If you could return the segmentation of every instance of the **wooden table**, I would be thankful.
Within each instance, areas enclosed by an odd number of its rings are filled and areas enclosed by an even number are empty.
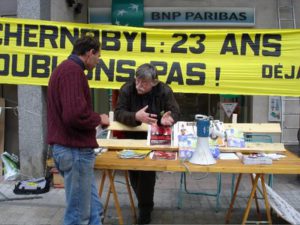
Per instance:
[[[265,189],[264,174],[300,174],[300,158],[287,151],[286,152],[287,157],[277,161],[273,161],[273,165],[245,165],[239,160],[218,160],[216,164],[212,165],[204,166],[192,164],[188,162],[183,163],[178,160],[152,160],[148,158],[144,159],[119,159],[116,151],[109,151],[96,157],[95,166],[96,169],[103,169],[109,177],[110,183],[110,189],[114,196],[115,205],[119,218],[119,223],[123,225],[123,220],[117,194],[114,185],[114,170],[120,170],[125,171],[132,170],[155,171],[166,171],[183,172],[187,171],[194,172],[207,172],[222,173],[257,174],[254,178],[253,185],[243,218],[243,224],[245,224],[250,210],[252,200],[256,190],[259,177],[261,180],[263,189],[266,209],[269,223],[272,223],[271,220],[267,197]],[[226,220],[229,221],[234,202],[234,198],[230,205]],[[103,185],[101,181],[100,191],[103,191]],[[271,148],[270,144],[266,149]],[[127,178],[126,177],[128,183],[128,176]]]
[[[207,166],[203,166],[186,163],[182,163],[179,161],[159,161],[147,159],[142,160],[138,159],[118,159],[116,152],[109,152],[97,157],[94,168],[106,170],[100,185],[99,193],[101,196],[106,175],[109,177],[110,185],[109,192],[113,193],[115,204],[119,218],[119,223],[123,225],[123,220],[117,194],[114,185],[114,170],[121,170],[125,171],[125,177],[133,213],[135,217],[135,210],[129,185],[127,170],[160,171],[167,171],[184,172],[188,170],[191,172],[204,172],[227,173],[236,173],[240,174],[228,213],[226,221],[229,221],[235,197],[242,174],[250,174],[255,173],[256,175],[252,183],[252,190],[243,219],[244,224],[248,216],[253,196],[255,197],[255,192],[259,178],[261,179],[264,188],[264,174],[300,174],[300,159],[287,152],[288,157],[279,161],[275,161],[273,165],[243,165],[240,161],[234,160],[218,160],[217,164]],[[169,150],[175,151],[179,150],[177,146],[151,146],[147,145],[147,140],[117,139],[97,139],[99,146],[111,150],[134,149]],[[254,134],[281,134],[281,129],[279,123],[234,123],[223,123],[224,129],[234,128],[245,133]],[[262,152],[278,152],[287,153],[282,143],[247,143],[246,148],[238,148],[220,147],[221,152],[241,152],[245,153]],[[147,132],[148,128],[147,123],[137,127],[130,127],[115,121],[113,121],[108,128],[109,132],[108,137],[111,137],[111,131],[134,131]],[[266,194],[264,194],[265,201],[269,222],[271,222],[268,203]],[[106,207],[108,202],[106,200]]]
[[[164,171],[185,172],[187,167],[190,172],[210,172],[219,173],[217,172],[226,173],[261,173],[266,174],[270,173],[279,174],[300,174],[300,158],[293,154],[286,150],[286,157],[281,159],[277,161],[273,161],[273,164],[269,165],[245,165],[239,160],[217,160],[217,164],[201,166],[201,165],[192,164],[188,162],[182,163],[178,160],[152,160],[148,158],[142,159],[121,159],[117,157],[117,151],[108,151],[96,157],[95,166],[96,169],[121,170],[131,170],[154,171]]]
[[[109,151],[96,157],[95,164],[95,169],[99,169],[104,170],[104,174],[102,178],[99,191],[101,197],[106,176],[108,176],[110,185],[109,189],[109,193],[113,193],[114,201],[119,219],[119,223],[123,225],[123,219],[117,193],[114,184],[114,170],[120,170],[125,172],[126,183],[134,218],[136,218],[136,214],[131,191],[128,179],[128,170],[159,171],[165,171],[184,172],[188,171],[193,172],[233,173],[240,174],[236,187],[234,196],[236,195],[238,185],[240,180],[241,174],[256,174],[252,181],[252,189],[243,218],[243,224],[245,224],[250,210],[252,200],[255,194],[259,178],[262,182],[263,192],[269,223],[271,223],[268,201],[265,189],[264,174],[300,174],[300,158],[285,150],[283,144],[279,143],[252,143],[241,149],[223,147],[220,151],[227,152],[282,152],[288,156],[278,161],[273,161],[273,165],[245,165],[239,160],[218,160],[216,164],[207,166],[196,165],[188,162],[183,163],[178,160],[174,161],[143,159],[121,159],[117,157],[116,151]],[[109,150],[136,149],[145,149],[168,150],[178,151],[177,146],[156,146],[153,148],[147,145],[146,140],[114,139],[97,139],[98,143],[100,147],[108,148]],[[254,124],[250,123],[234,124],[225,123],[223,128],[236,128],[245,133],[273,133],[277,134],[281,132],[279,123],[268,123]],[[114,121],[110,125],[108,129],[110,132],[114,130],[119,131],[129,130],[132,131],[141,131],[146,132],[149,125],[143,124],[138,127],[129,127]],[[233,197],[226,218],[226,222],[229,222],[230,217],[234,202],[235,197]],[[47,160],[47,166],[54,166],[52,160]],[[107,206],[110,194],[108,196],[105,205]]]

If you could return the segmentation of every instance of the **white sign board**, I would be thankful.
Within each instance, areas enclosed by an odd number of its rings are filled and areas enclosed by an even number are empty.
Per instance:
[[[250,27],[255,25],[255,8],[239,7],[230,7],[232,8],[224,7],[144,7],[144,25],[147,26],[205,26],[215,26],[230,27],[234,26],[243,27]],[[111,24],[111,8],[97,8],[93,7],[88,9],[88,13],[89,23]]]
[[[280,97],[276,96],[270,96],[269,99],[268,116],[268,120],[271,121],[281,121],[281,101]]]

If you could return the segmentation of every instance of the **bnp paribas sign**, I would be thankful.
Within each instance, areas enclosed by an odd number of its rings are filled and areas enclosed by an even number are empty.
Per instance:
[[[144,9],[145,13],[144,23],[145,26],[157,25],[166,26],[229,26],[255,26],[255,8],[242,8],[228,7],[224,8],[220,7],[207,8],[197,7],[190,8],[180,7],[148,7]]]
[[[217,26],[228,27],[234,26],[239,27],[250,27],[255,25],[255,8],[229,7],[178,7],[146,7],[141,3],[137,4],[138,1],[136,0],[134,4],[126,1],[126,5],[123,1],[118,0],[114,0],[115,3],[119,1],[123,4],[113,4],[111,8],[89,8],[89,23],[108,23],[133,26],[166,26],[170,27],[175,26],[204,26],[213,27]]]

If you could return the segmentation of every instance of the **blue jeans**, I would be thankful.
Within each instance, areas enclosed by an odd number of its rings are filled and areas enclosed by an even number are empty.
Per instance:
[[[66,208],[64,218],[64,225],[102,225],[100,215],[103,214],[103,207],[99,199],[94,174],[94,165],[95,155],[93,149],[89,148],[74,148],[57,145],[53,145],[52,151],[55,164],[60,173],[64,178],[66,201]]]

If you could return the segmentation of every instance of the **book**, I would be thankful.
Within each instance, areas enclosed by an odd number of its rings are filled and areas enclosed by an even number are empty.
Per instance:
[[[126,159],[139,158],[141,159],[147,157],[151,151],[152,150],[128,150],[124,149],[124,150],[117,152],[117,153],[120,159],[121,158]]]
[[[147,139],[147,144],[150,145],[171,145],[172,143],[172,127],[166,126],[159,126],[156,124],[154,125],[149,125]]]
[[[179,150],[179,159],[184,160],[188,160],[192,157],[193,153],[197,146],[197,133],[196,122],[194,121],[179,121],[174,125],[173,130],[174,142],[174,146],[178,146]],[[209,139],[209,143],[210,149],[212,153],[215,158],[218,158],[220,152],[218,147],[221,146],[225,146],[225,142],[223,137],[218,137],[214,139],[210,138]]]
[[[173,130],[174,142],[174,146],[179,146],[179,137],[193,137],[191,136],[197,137],[197,133],[196,122],[194,121],[178,121],[175,125],[174,123]]]
[[[179,135],[178,138],[179,157],[179,159],[184,160],[188,160],[192,157],[193,153],[197,146],[197,137],[191,134],[187,135]]]
[[[271,158],[264,155],[265,154],[260,154],[256,153],[255,154],[243,155],[242,158],[242,162],[245,164],[249,165],[264,164],[268,165],[272,164],[272,160]]]
[[[173,129],[174,137],[174,146],[179,146],[179,137],[182,136],[192,136],[197,137],[197,131],[196,122],[194,121],[179,121],[174,125]],[[209,141],[209,145],[212,146],[225,146],[225,141],[223,137],[215,137],[213,140],[210,136]]]
[[[245,143],[244,134],[243,132],[237,129],[233,128],[229,129],[226,129],[225,131],[227,143],[228,148],[229,147],[237,147],[241,148],[245,147]]]
[[[177,160],[177,152],[173,151],[154,151],[150,154],[150,158],[156,160]]]

